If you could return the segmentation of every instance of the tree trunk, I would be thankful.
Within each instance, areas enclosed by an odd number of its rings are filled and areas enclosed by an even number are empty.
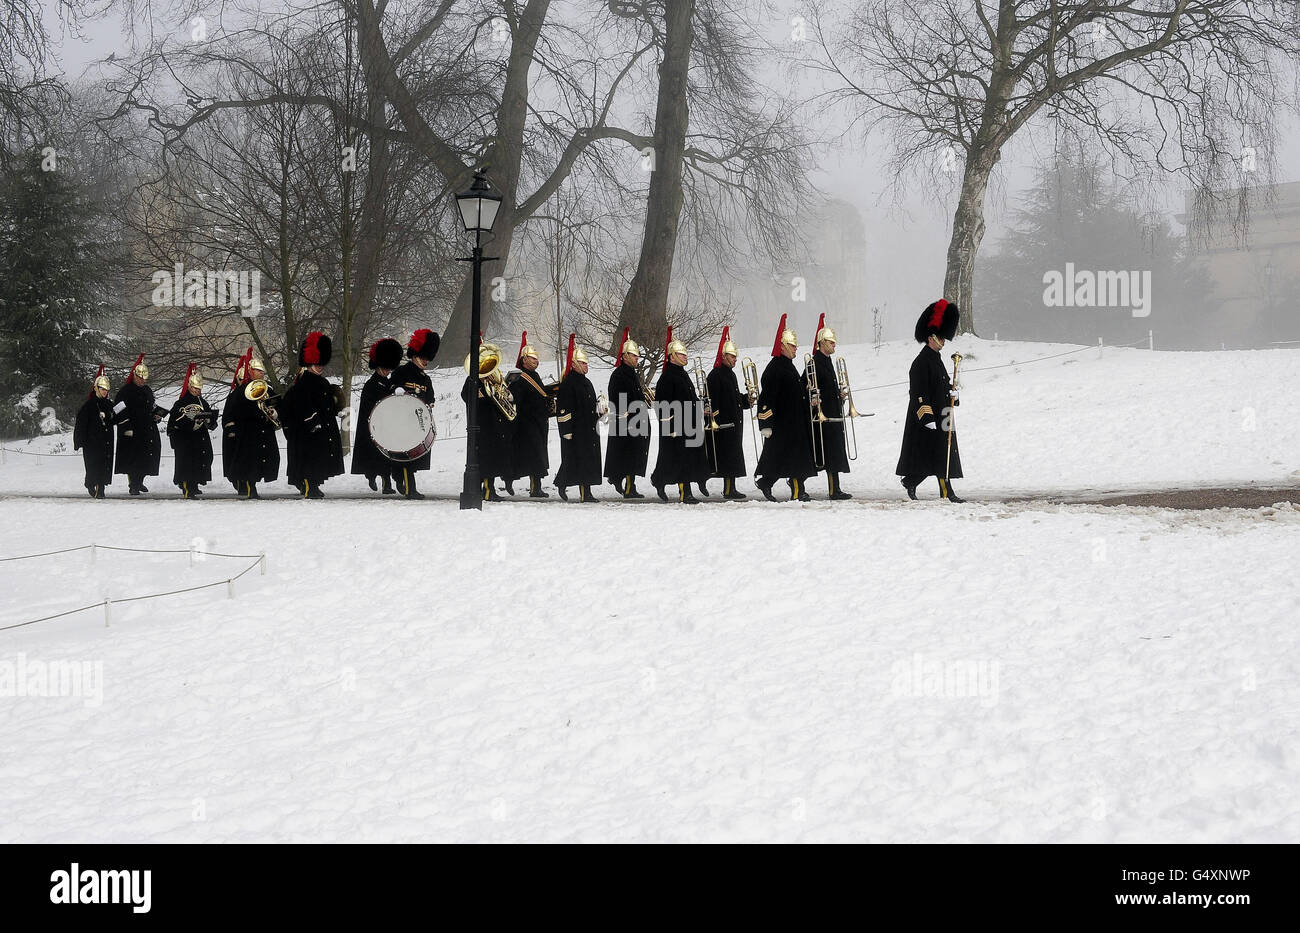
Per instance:
[[[520,16],[511,38],[510,56],[500,105],[498,109],[494,138],[484,158],[490,182],[504,195],[490,241],[483,244],[486,255],[498,257],[496,261],[483,264],[482,285],[481,327],[485,334],[491,330],[493,319],[492,282],[495,277],[504,277],[517,216],[518,190],[526,124],[528,119],[529,75],[534,59],[536,46],[548,13],[551,0],[529,0]],[[451,346],[463,345],[468,348],[472,291],[472,277],[469,269],[442,337],[452,341]]]
[[[666,330],[668,297],[683,198],[682,174],[685,143],[689,122],[687,87],[693,31],[694,0],[666,0],[664,56],[659,69],[659,81],[654,134],[654,151],[642,245],[638,265],[621,310],[618,327],[613,335],[609,353],[614,356],[623,328],[629,327],[638,340],[655,339]]]
[[[958,202],[953,219],[953,228],[947,255],[946,270],[942,297],[957,304],[961,310],[959,333],[975,333],[975,323],[973,293],[973,278],[976,256],[985,231],[984,212],[988,182],[996,159],[987,157],[981,150],[972,150],[967,161]]]

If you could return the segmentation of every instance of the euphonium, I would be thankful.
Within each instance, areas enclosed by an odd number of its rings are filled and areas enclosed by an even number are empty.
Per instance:
[[[484,393],[493,403],[508,421],[515,420],[517,413],[514,397],[506,383],[500,367],[503,352],[498,346],[488,343],[480,344],[478,370]],[[464,364],[466,372],[470,373],[470,358],[467,354]]]
[[[280,429],[281,425],[278,414],[274,406],[279,401],[280,397],[272,394],[266,380],[256,379],[249,382],[244,391],[245,397],[255,403],[265,416],[276,429]]]

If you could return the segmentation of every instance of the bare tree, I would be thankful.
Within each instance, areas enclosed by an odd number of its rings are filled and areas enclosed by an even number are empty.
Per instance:
[[[1008,144],[1037,120],[1050,117],[1062,130],[1095,139],[1107,150],[1118,172],[1142,177],[1176,173],[1207,193],[1233,176],[1244,147],[1253,147],[1263,165],[1272,164],[1273,117],[1281,99],[1281,77],[1300,53],[1296,4],[1271,0],[860,0],[844,4],[829,0],[815,7],[813,21],[820,48],[814,63],[831,81],[821,100],[847,105],[859,130],[885,129],[893,145],[892,170],[943,180],[945,168],[960,176],[942,294],[964,308],[963,330],[974,331],[973,269],[983,234],[986,195],[992,174]]]

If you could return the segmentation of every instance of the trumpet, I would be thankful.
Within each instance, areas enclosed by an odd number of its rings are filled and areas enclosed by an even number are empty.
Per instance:
[[[757,402],[759,395],[759,379],[756,366],[752,358],[746,357],[742,362],[742,370],[750,405],[750,414],[751,434],[756,458],[760,457],[760,450],[758,444],[758,435],[756,426],[757,416]]]
[[[275,405],[280,401],[281,397],[271,393],[269,386],[264,380],[256,379],[249,382],[244,391],[245,398],[254,402],[275,429],[281,429],[282,427]]]
[[[847,400],[848,408],[844,418],[849,422],[849,431],[845,433],[846,452],[849,460],[856,460],[858,451],[855,424],[853,419],[861,417],[854,404],[850,380],[845,359],[841,356],[836,358],[836,368],[837,380],[842,399]]]

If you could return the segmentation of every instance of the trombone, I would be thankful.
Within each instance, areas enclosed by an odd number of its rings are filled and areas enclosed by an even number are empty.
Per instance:
[[[707,377],[704,372],[701,360],[698,356],[695,360],[694,373],[697,393],[703,401],[709,420],[707,429],[710,433],[712,443],[713,463],[717,464],[717,437],[716,432],[722,427],[718,424],[716,413],[713,409],[707,386]]]
[[[842,398],[848,402],[848,410],[844,420],[849,422],[849,431],[845,433],[846,452],[849,460],[856,460],[858,452],[855,423],[853,419],[861,417],[854,404],[850,380],[846,363],[843,357],[839,355],[836,359],[836,370],[838,386]]]
[[[761,456],[758,444],[758,434],[756,426],[757,416],[757,402],[759,395],[759,379],[756,366],[752,358],[747,357],[742,360],[742,371],[749,400],[751,433],[756,459]]]
[[[805,369],[809,390],[809,413],[810,425],[816,432],[817,443],[815,449],[822,452],[822,463],[814,459],[814,464],[819,470],[824,468],[824,423],[829,420],[821,410],[820,396],[815,361],[812,353],[807,353],[805,357]]]

